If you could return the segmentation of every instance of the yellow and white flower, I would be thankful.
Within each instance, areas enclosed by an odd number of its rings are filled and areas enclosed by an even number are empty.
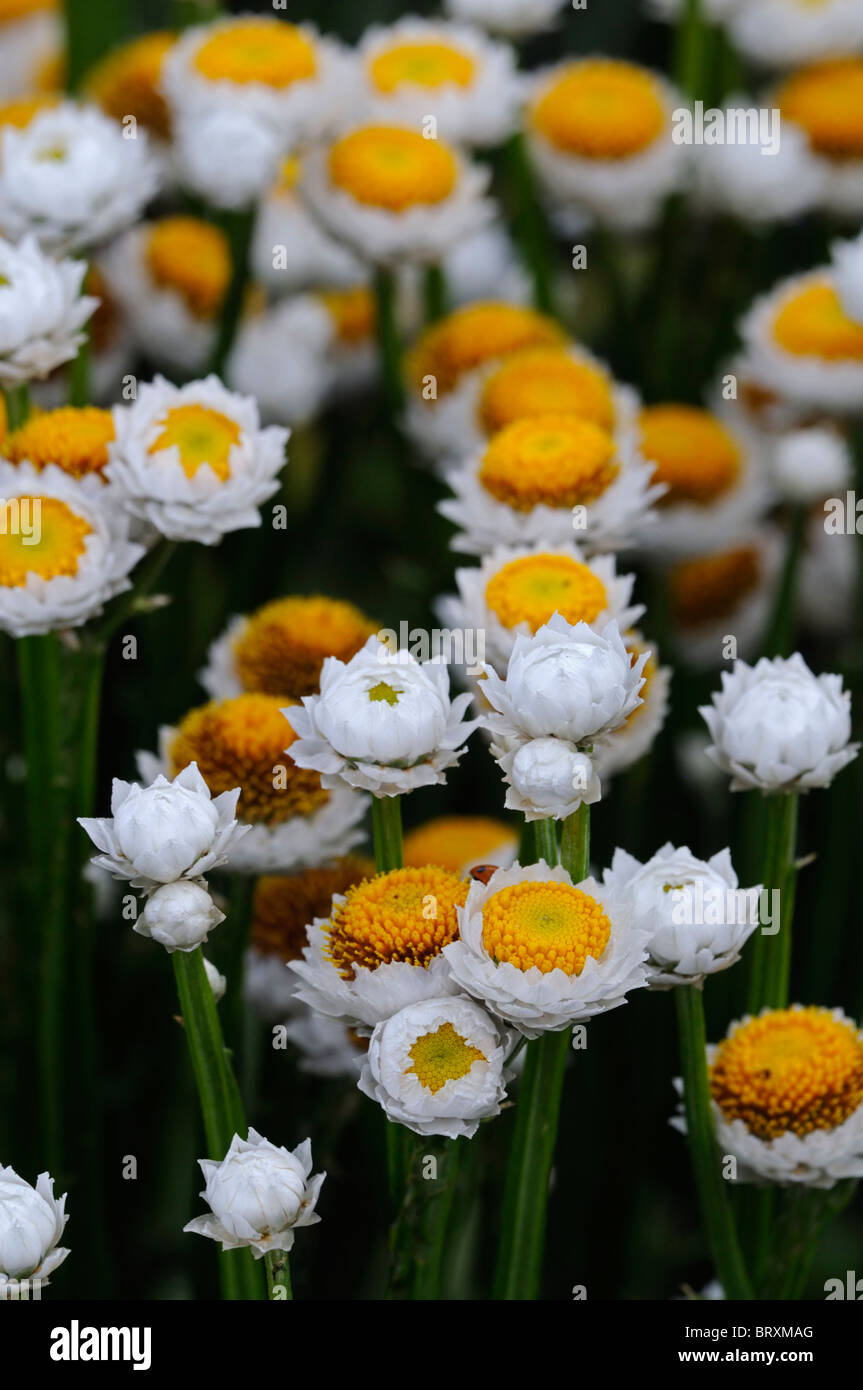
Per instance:
[[[680,97],[665,79],[652,71],[627,62],[598,56],[567,61],[543,72],[535,79],[526,119],[528,147],[542,190],[552,210],[581,219],[585,218],[623,229],[641,229],[657,218],[664,199],[680,185],[686,165],[686,151],[672,139],[674,111],[682,105]]]
[[[165,59],[176,41],[176,34],[165,30],[149,32],[112,49],[86,72],[84,87],[85,95],[116,121],[122,123],[131,117],[148,132],[156,146],[166,150],[171,134],[170,114],[161,91],[161,75]]]
[[[377,303],[373,288],[366,283],[347,288],[323,289],[315,297],[328,316],[331,330],[327,361],[329,380],[327,401],[336,402],[375,390],[380,374],[380,358],[377,329]]]
[[[546,1031],[559,1031],[625,1003],[628,992],[645,984],[648,933],[631,925],[630,908],[615,901],[592,877],[574,885],[565,869],[540,862],[524,868],[518,864],[493,874],[487,884],[473,881],[464,906],[459,912],[459,938],[443,948],[455,984],[531,1039]]]
[[[110,411],[92,407],[63,406],[57,409],[33,414],[19,427],[7,435],[2,444],[3,453],[8,461],[15,464],[28,463],[39,472],[52,465],[74,479],[92,476],[102,478],[108,459],[108,447],[114,436],[113,421]]]
[[[432,117],[436,136],[464,145],[478,147],[500,145],[516,129],[522,97],[522,81],[517,71],[514,52],[508,44],[493,41],[478,29],[449,21],[406,16],[386,27],[372,26],[361,39],[357,55],[363,82],[363,96],[371,118],[419,128]]]
[[[328,233],[311,213],[299,193],[303,156],[294,155],[283,160],[278,177],[261,200],[255,222],[250,258],[251,267],[256,280],[276,296],[325,285],[335,288],[348,288],[361,283],[367,272],[364,263],[356,254]]]
[[[33,236],[26,236],[17,246],[0,238],[0,381],[8,387],[46,377],[58,366],[74,358],[84,337],[83,328],[98,306],[99,300],[82,292],[86,264],[68,259],[58,260],[44,253]]]
[[[440,139],[428,139],[416,130],[396,124],[359,124],[329,146],[313,149],[303,160],[302,193],[327,229],[366,259],[375,263],[436,262],[461,238],[472,234],[493,219],[493,205],[484,195],[490,181],[490,170],[470,162],[457,148]]]
[[[278,490],[278,475],[284,466],[288,430],[275,426],[261,428],[256,401],[230,391],[214,376],[178,387],[158,375],[152,383],[140,384],[135,402],[114,408],[116,438],[111,447],[107,475],[130,513],[171,539],[217,544],[227,532],[261,525],[259,506]]]
[[[623,640],[633,662],[645,654],[646,660],[642,668],[643,683],[639,692],[642,701],[627,717],[623,724],[606,734],[593,751],[591,757],[596,773],[606,785],[611,777],[633,765],[648,753],[665,722],[669,706],[669,695],[672,673],[670,668],[659,666],[659,654],[654,644],[647,642],[638,631],[625,634]]]
[[[510,1075],[505,1064],[511,1037],[483,1007],[464,996],[427,999],[407,1006],[375,1027],[358,1084],[361,1091],[379,1104],[391,1122],[399,1123],[418,1134],[473,1138],[481,1121],[499,1115]]]
[[[5,0],[0,7],[0,101],[6,103],[54,85],[63,59],[64,31],[58,0]]]
[[[4,1298],[15,1295],[19,1283],[32,1280],[43,1286],[71,1252],[58,1245],[69,1218],[65,1212],[66,1195],[56,1199],[53,1190],[54,1180],[45,1172],[40,1174],[34,1188],[18,1175],[13,1168],[0,1165],[0,1292]]]
[[[728,657],[727,638],[733,635],[736,655],[746,657],[756,655],[765,634],[774,599],[784,551],[781,533],[773,526],[743,532],[734,545],[721,550],[679,561],[670,568],[668,578],[674,644],[680,659],[693,668],[715,667]]]
[[[790,75],[771,93],[769,99],[781,112],[784,141],[789,124],[795,124],[806,134],[812,151],[824,174],[823,206],[833,213],[859,221],[863,208],[863,55],[819,61]]]
[[[128,518],[97,476],[74,479],[53,465],[38,470],[28,463],[14,465],[0,461],[0,629],[16,637],[79,626],[100,613],[106,601],[130,588],[129,574],[145,552],[142,546],[130,542]]]
[[[331,373],[328,355],[335,336],[332,320],[318,298],[307,293],[283,299],[270,308],[248,314],[240,325],[225,371],[227,382],[239,393],[256,401],[263,419],[279,424],[302,425],[315,418],[321,409],[331,383]]]
[[[66,102],[38,113],[22,130],[10,125],[4,129],[2,162],[0,166],[0,230],[14,241],[31,234],[47,249],[57,253],[101,244],[136,221],[158,188],[158,169],[143,131],[133,140],[126,140],[120,127],[97,108]]]
[[[565,5],[566,0],[445,0],[444,10],[456,20],[478,25],[490,31],[511,38],[519,38],[544,31],[552,26]]]
[[[320,1013],[367,1032],[408,1005],[457,993],[443,951],[459,934],[458,910],[468,895],[468,883],[450,870],[428,866],[391,870],[334,895],[328,918],[317,918],[307,927],[308,943],[301,960],[292,961],[287,968],[298,977],[297,997]]]
[[[755,63],[766,67],[791,68],[822,59],[863,51],[863,13],[855,0],[799,0],[750,0],[735,5],[727,21],[728,34],[735,48]]]
[[[518,848],[518,835],[506,822],[484,816],[453,815],[437,817],[404,834],[403,859],[406,866],[415,867],[432,864],[449,869],[464,878],[474,866],[491,863],[499,867],[507,867],[514,861]]]

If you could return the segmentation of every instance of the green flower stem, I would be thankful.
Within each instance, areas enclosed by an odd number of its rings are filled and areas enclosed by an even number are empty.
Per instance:
[[[729,1194],[721,1172],[720,1157],[715,1140],[706,1056],[706,1038],[702,991],[692,986],[680,986],[675,989],[683,1082],[687,1137],[702,1218],[717,1274],[727,1299],[752,1299],[752,1293],[738,1241]]]
[[[403,860],[403,842],[400,800],[399,796],[385,797],[374,796],[372,800],[374,850],[377,872],[386,872],[401,867]]]
[[[425,320],[427,325],[435,322],[445,315],[447,308],[447,290],[445,273],[441,265],[433,264],[426,267],[424,274],[424,298]]]
[[[535,840],[535,863],[542,859],[553,868],[558,862],[558,855],[557,822],[553,819],[543,819],[532,822]]]
[[[89,328],[85,327],[83,331],[83,337],[76,356],[68,366],[68,405],[75,407],[83,407],[90,404],[91,394],[92,345]]]
[[[9,432],[20,427],[28,419],[30,412],[30,397],[27,383],[17,386],[3,388],[3,395],[6,413],[7,428]]]
[[[96,631],[99,640],[106,641],[116,634],[126,619],[143,610],[154,586],[178,547],[178,543],[161,537],[141,560],[135,570],[133,587],[116,600],[107,610]]]
[[[511,190],[515,235],[533,283],[533,302],[537,310],[550,315],[555,315],[554,278],[554,250],[543,213],[523,135],[519,132],[513,135],[504,148],[505,165]]]
[[[762,881],[765,891],[778,890],[780,911],[779,931],[770,936],[758,931],[752,947],[748,1002],[749,1013],[756,1014],[764,1007],[781,1008],[787,1006],[790,975],[794,899],[796,875],[795,852],[797,829],[798,797],[796,793],[774,793],[766,799],[767,820]]]
[[[205,969],[202,951],[200,947],[191,952],[173,952],[172,959],[185,1032],[201,1108],[208,1156],[217,1161],[223,1159],[235,1134],[245,1138],[248,1132],[239,1091],[224,1043],[216,1005]],[[263,1284],[250,1250],[223,1252],[221,1261],[223,1296],[229,1299],[262,1299]]]
[[[226,235],[230,247],[232,272],[229,286],[222,305],[218,331],[208,370],[223,378],[226,364],[235,341],[242,315],[246,291],[249,280],[249,260],[255,222],[255,207],[238,210],[221,210],[213,218]]]
[[[402,372],[402,344],[397,320],[396,283],[393,271],[386,267],[381,266],[376,269],[374,281],[377,311],[377,337],[381,371],[387,404],[392,424],[398,426],[404,405],[404,386]]]
[[[795,602],[800,566],[803,555],[807,514],[805,507],[795,506],[791,510],[789,527],[784,560],[765,641],[765,655],[772,657],[779,656],[787,657],[792,652],[795,629]]]
[[[507,1301],[534,1300],[539,1297],[545,1240],[549,1182],[556,1142],[563,1084],[570,1042],[570,1028],[557,1032],[548,1032],[528,1045],[523,1075],[519,1084],[515,1132],[506,1175],[501,1238],[494,1284],[494,1298]],[[563,823],[562,862],[575,883],[585,879],[589,870],[589,808],[584,804]],[[553,821],[535,822],[539,853],[542,831],[554,844],[553,863],[557,861],[556,835],[547,834],[556,827]]]
[[[675,35],[674,70],[675,81],[682,93],[690,102],[704,96],[705,69],[708,47],[708,35],[704,24],[702,0],[684,0]]]
[[[436,1189],[420,1194],[426,1197],[420,1223],[418,1246],[415,1257],[413,1300],[436,1301],[441,1299],[448,1231],[450,1227],[459,1175],[466,1146],[473,1141],[461,1138],[454,1140],[444,1140],[438,1155],[438,1172],[436,1182],[422,1178],[423,1189]]]
[[[267,1290],[269,1299],[277,1301],[289,1301],[293,1299],[289,1261],[287,1252],[281,1251],[274,1251],[265,1255],[265,1261],[267,1280]]]
[[[249,1041],[246,1019],[248,1011],[243,995],[244,964],[251,930],[252,910],[256,880],[254,876],[236,873],[230,877],[230,893],[227,924],[228,951],[225,966],[227,989],[223,1007],[226,1013],[228,1038],[235,1058],[238,1077],[251,1081],[253,1074],[246,1065],[246,1052]],[[241,1090],[245,1104],[250,1105],[252,1099],[248,1085]]]

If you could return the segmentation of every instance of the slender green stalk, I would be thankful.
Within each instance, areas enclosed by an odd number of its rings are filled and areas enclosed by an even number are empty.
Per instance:
[[[92,345],[89,331],[85,326],[84,335],[76,355],[68,367],[68,404],[74,407],[84,407],[90,403],[91,389]]]
[[[727,1299],[752,1299],[752,1293],[739,1245],[728,1191],[721,1173],[720,1156],[715,1142],[706,1054],[706,1038],[702,991],[690,985],[675,988],[688,1142],[702,1219],[717,1273]]]
[[[438,1156],[438,1174],[435,1193],[427,1194],[420,1225],[419,1248],[415,1256],[413,1300],[440,1300],[443,1278],[447,1236],[452,1216],[457,1185],[465,1148],[473,1141],[462,1139],[444,1141],[441,1152]],[[426,1189],[431,1185],[429,1180],[422,1180]]]
[[[392,269],[380,266],[376,270],[374,279],[377,310],[376,316],[378,349],[385,394],[391,421],[396,426],[400,419],[404,404],[404,387],[402,371],[402,344],[397,320],[396,283]]]
[[[10,432],[18,428],[25,423],[30,413],[30,405],[29,386],[25,383],[15,387],[3,387],[3,393],[6,415],[7,430]]]
[[[161,537],[136,567],[133,587],[111,605],[96,630],[99,639],[104,641],[115,635],[126,618],[142,609],[150,595],[151,591],[177,548],[177,543]]]
[[[374,849],[376,867],[378,872],[387,872],[402,866],[403,858],[403,843],[400,800],[399,796],[385,797],[374,796],[372,800]]]
[[[424,297],[425,319],[426,324],[430,324],[443,317],[447,309],[447,290],[445,272],[440,264],[432,264],[425,268],[424,279]]]
[[[543,860],[550,866],[555,866],[558,862],[557,822],[552,819],[543,819],[532,822],[535,839],[536,862]]]
[[[674,73],[676,84],[686,98],[692,101],[704,96],[705,65],[708,46],[708,36],[704,24],[702,0],[684,0],[675,36]]]
[[[265,1257],[268,1296],[270,1300],[283,1301],[293,1300],[289,1261],[287,1252],[281,1251],[269,1252]]]
[[[787,656],[792,652],[795,627],[795,602],[800,566],[803,555],[807,514],[805,507],[794,506],[791,511],[784,561],[768,626],[764,649],[767,656]]]
[[[512,192],[513,218],[516,238],[533,283],[533,303],[540,312],[555,315],[554,276],[554,250],[542,209],[523,136],[516,132],[504,147],[505,166]]]
[[[222,305],[217,335],[209,366],[210,371],[221,377],[234,344],[242,315],[246,291],[249,280],[249,260],[255,222],[255,209],[253,208],[223,212],[215,219],[227,236],[231,253],[231,279]]]
[[[779,915],[778,931],[769,936],[762,931],[756,933],[751,953],[748,1007],[749,1013],[756,1014],[764,1007],[781,1008],[787,1006],[790,977],[794,896],[796,875],[795,860],[798,802],[798,794],[776,793],[766,799],[767,818],[762,883],[767,892],[778,891]]]
[[[243,984],[245,957],[251,929],[252,909],[256,881],[253,875],[233,874],[230,879],[230,904],[228,910],[228,920],[224,928],[228,933],[229,948],[225,968],[229,991],[225,999],[228,1037],[236,1062],[237,1073],[241,1078],[246,1071],[245,1056],[247,1040],[246,1015],[248,1011],[244,998]],[[243,1094],[244,1103],[249,1104],[252,1098],[246,1089]]]

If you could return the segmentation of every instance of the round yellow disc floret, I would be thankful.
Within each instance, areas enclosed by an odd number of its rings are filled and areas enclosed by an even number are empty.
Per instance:
[[[761,560],[759,550],[753,546],[741,546],[717,554],[681,562],[672,569],[670,579],[670,595],[675,618],[685,627],[716,621],[730,614],[757,588],[761,578]]]
[[[604,493],[618,475],[614,439],[601,427],[576,415],[550,414],[516,421],[499,432],[489,443],[480,466],[479,481],[491,496],[519,511],[526,512],[539,505],[562,509],[591,503]]]
[[[709,411],[684,405],[664,404],[645,408],[641,414],[641,450],[645,459],[656,464],[652,482],[666,484],[669,490],[660,501],[660,505],[671,505],[686,502],[707,506],[731,490],[739,477],[741,465],[740,451],[732,436]]]
[[[623,159],[639,153],[654,141],[667,123],[666,109],[656,80],[648,71],[625,62],[601,59],[572,63],[540,97],[531,113],[531,124],[536,131],[559,150],[587,159],[606,160]]]
[[[772,325],[773,337],[782,348],[793,355],[812,356],[828,360],[863,360],[863,326],[850,319],[844,312],[837,292],[828,281],[815,281],[785,300],[777,312]]]
[[[426,866],[397,869],[380,875],[347,890],[345,902],[337,905],[326,929],[327,943],[324,953],[345,980],[353,979],[355,967],[373,970],[382,964],[404,962],[425,968],[458,934],[457,906],[464,906],[469,884],[456,874],[441,868]]]
[[[342,290],[330,290],[321,292],[320,297],[331,316],[339,343],[349,346],[369,342],[375,337],[377,318],[376,301],[373,293],[365,285]]]
[[[279,89],[286,88],[296,81],[313,77],[318,69],[314,45],[298,27],[280,20],[263,18],[247,18],[220,29],[201,45],[195,56],[194,65],[200,74],[211,81],[227,81],[240,84],[255,83]]]
[[[258,610],[246,623],[234,645],[234,659],[238,676],[245,690],[275,694],[286,693],[296,698],[317,692],[322,664],[326,657],[333,656],[348,662],[378,628],[351,603],[316,595],[307,597],[294,596],[275,600]]]
[[[459,173],[456,158],[448,145],[440,140],[427,140],[419,133],[399,127],[383,126],[367,126],[343,137],[332,146],[329,157],[329,172],[333,184],[363,204],[399,213],[412,206],[439,204],[451,195]]]
[[[507,563],[492,577],[486,588],[486,603],[505,628],[511,628],[524,621],[535,634],[557,611],[572,625],[581,620],[591,624],[608,605],[608,595],[602,582],[586,565],[568,556],[542,553],[520,558]]]
[[[28,574],[35,574],[46,580],[77,575],[80,560],[86,549],[86,537],[92,533],[92,525],[64,502],[56,498],[32,496],[10,499],[0,504],[0,587],[25,587]]]
[[[55,410],[31,416],[23,425],[9,435],[4,446],[4,457],[17,464],[26,460],[40,470],[52,463],[73,477],[79,478],[91,473],[101,473],[108,461],[108,446],[115,434],[111,412],[93,407],[62,407]]]
[[[429,378],[433,378],[438,396],[453,391],[463,375],[486,363],[532,346],[561,345],[565,340],[565,332],[554,320],[526,307],[499,302],[478,302],[456,310],[426,329],[409,355],[409,372],[418,388],[423,388]]]
[[[404,837],[403,858],[406,865],[420,866],[433,863],[457,873],[466,865],[484,859],[490,854],[506,847],[515,848],[517,840],[513,830],[504,822],[490,817],[453,815],[436,818],[408,832]]]
[[[22,98],[6,103],[0,104],[0,131],[5,125],[24,130],[36,116],[56,106],[58,99],[52,94]]]
[[[208,465],[222,482],[230,477],[230,450],[240,442],[241,432],[237,422],[218,411],[196,404],[186,404],[169,409],[159,422],[161,431],[148,450],[151,455],[173,447],[177,447],[182,468],[188,477],[193,477],[201,467]]]
[[[148,271],[158,286],[175,291],[183,300],[192,315],[207,322],[218,316],[231,276],[231,256],[227,237],[223,231],[211,223],[192,216],[165,217],[154,224],[148,234],[144,253]]]
[[[829,157],[858,159],[863,157],[863,58],[847,57],[819,63],[795,73],[782,83],[774,96],[783,120],[793,121],[804,129],[814,149]]]
[[[577,414],[610,431],[615,423],[614,401],[610,381],[601,369],[590,363],[576,360],[563,348],[538,346],[511,355],[484,382],[477,413],[483,429],[490,436],[515,421],[552,412]]]
[[[300,959],[308,941],[306,928],[318,917],[326,917],[330,914],[333,894],[345,894],[348,888],[375,874],[374,862],[347,856],[333,865],[306,869],[300,874],[263,876],[257,880],[253,901],[251,937],[253,947],[263,955],[274,955],[285,962]]]
[[[469,1073],[474,1063],[478,1061],[487,1061],[486,1055],[455,1030],[453,1024],[447,1021],[434,1030],[420,1036],[416,1039],[409,1052],[412,1064],[403,1074],[415,1074],[423,1086],[435,1095],[448,1081],[459,1079]]]
[[[768,1142],[789,1131],[801,1137],[815,1131],[835,1129],[851,1116],[863,1100],[863,1043],[853,1023],[835,1018],[828,1009],[811,1006],[772,1011],[738,1025],[719,1045],[710,1071],[711,1095],[727,1121],[742,1120],[750,1133]]]
[[[239,814],[245,822],[275,824],[296,816],[310,815],[329,800],[316,772],[298,768],[286,752],[296,737],[281,712],[286,698],[257,694],[245,694],[235,698],[211,702],[188,713],[177,728],[169,750],[172,777],[195,761],[213,796],[240,786]]]
[[[86,80],[86,92],[108,115],[121,122],[131,116],[146,129],[166,140],[171,134],[170,114],[160,88],[162,63],[175,42],[175,35],[165,30],[146,34],[112,51],[91,69]]]
[[[444,42],[404,42],[378,53],[369,63],[369,72],[373,85],[381,92],[389,94],[404,85],[414,85],[432,89],[451,84],[467,88],[473,80],[476,62],[466,53]]]
[[[524,881],[502,889],[490,897],[484,904],[482,937],[485,950],[497,964],[507,962],[524,971],[536,967],[544,974],[558,968],[571,977],[580,975],[588,958],[600,959],[610,939],[611,924],[601,904],[589,895],[565,883]]]

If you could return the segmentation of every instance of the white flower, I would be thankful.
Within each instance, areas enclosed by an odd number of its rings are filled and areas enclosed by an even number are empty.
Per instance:
[[[530,279],[504,221],[496,221],[473,234],[461,239],[445,255],[442,265],[449,305],[454,307],[482,300],[495,299],[518,304],[528,304],[531,297]]]
[[[286,429],[274,426],[261,428],[256,401],[229,391],[215,376],[177,387],[158,375],[152,383],[140,385],[135,402],[114,408],[115,435],[106,472],[131,514],[171,539],[217,544],[227,532],[261,525],[260,504],[278,490],[277,476],[285,464]]]
[[[852,240],[832,242],[831,249],[834,282],[842,308],[849,318],[858,323],[863,323],[863,232]]]
[[[277,172],[282,151],[281,140],[272,125],[258,118],[252,111],[214,106],[180,114],[175,123],[173,150],[179,178],[184,186],[213,206],[232,210],[244,208],[263,196],[272,184]]]
[[[363,97],[372,118],[422,129],[423,121],[433,116],[440,137],[468,146],[498,146],[514,131],[518,118],[523,86],[510,45],[492,41],[476,28],[445,21],[406,16],[386,27],[374,26],[363,35],[357,54],[363,81]]]
[[[198,1160],[205,1179],[205,1189],[200,1195],[210,1206],[211,1214],[193,1219],[182,1229],[219,1241],[223,1250],[249,1247],[257,1260],[272,1251],[289,1251],[293,1248],[295,1228],[319,1223],[315,1208],[326,1173],[312,1174],[311,1141],[307,1139],[293,1151],[272,1144],[250,1127],[247,1141],[235,1134],[222,1161]]]
[[[557,613],[533,636],[518,635],[509,661],[505,681],[492,669],[486,666],[483,693],[495,712],[483,722],[498,738],[541,739],[554,736],[578,745],[591,743],[622,724],[639,705],[646,651],[633,661],[622,640],[616,622],[611,622],[599,633],[585,623],[570,624]]]
[[[814,5],[808,0],[750,0],[735,4],[728,22],[728,32],[733,45],[746,57],[763,66],[791,68],[863,49],[863,12],[856,0],[820,0]]]
[[[788,658],[760,659],[754,667],[737,660],[732,671],[722,674],[722,691],[712,696],[712,705],[699,708],[713,739],[707,755],[732,777],[731,791],[757,789],[765,792],[795,792],[828,787],[837,773],[855,758],[860,745],[851,743],[850,693],[842,690],[842,677],[834,674],[814,675],[799,652]]]
[[[3,134],[3,156],[0,168],[0,230],[14,241],[30,233],[45,247],[56,252],[98,245],[136,221],[157,190],[158,172],[145,131],[137,130],[135,140],[126,139],[120,126],[96,108],[67,102],[37,114],[24,129],[5,127]]]
[[[324,305],[312,295],[301,295],[283,300],[261,314],[250,315],[242,323],[226,367],[226,378],[233,388],[244,395],[255,398],[264,419],[281,424],[299,425],[309,422],[320,411],[330,384],[330,374],[327,354],[333,343],[332,323]]]
[[[225,976],[221,974],[211,961],[210,962],[205,956],[204,961],[205,972],[213,994],[214,1000],[217,1004],[224,997],[227,986],[227,981]]]
[[[45,77],[64,56],[65,36],[61,13],[51,9],[34,9],[28,14],[23,6],[22,13],[15,17],[0,19],[0,103],[9,103],[19,99],[27,99],[43,85]],[[16,6],[12,5],[11,15],[15,16]]]
[[[287,750],[297,766],[319,771],[324,788],[334,788],[341,782],[379,796],[396,795],[414,788],[443,783],[445,770],[457,764],[477,723],[463,718],[471,697],[465,693],[450,701],[448,668],[440,657],[420,664],[407,650],[393,653],[374,635],[347,664],[332,656],[323,662],[319,695],[303,696],[301,709],[294,705],[282,711],[298,737]]]
[[[604,872],[603,883],[612,896],[631,905],[633,925],[650,933],[648,975],[651,988],[698,985],[706,976],[724,970],[739,960],[741,949],[759,925],[759,887],[741,891],[727,848],[705,861],[696,858],[686,846],[676,848],[668,842],[649,860],[643,864],[620,848],[615,851],[611,867]]]
[[[216,906],[211,897],[204,880],[182,878],[164,884],[148,896],[144,909],[133,926],[134,931],[159,943],[170,953],[177,951],[189,953],[207,941],[209,932],[226,918]]]
[[[79,626],[100,613],[106,601],[130,588],[129,574],[144,553],[143,547],[130,542],[128,519],[97,475],[76,480],[52,464],[38,472],[28,463],[13,465],[0,461],[0,629],[17,637]]]
[[[39,1280],[43,1285],[69,1254],[69,1250],[58,1246],[68,1219],[65,1210],[66,1195],[58,1199],[53,1194],[53,1180],[46,1172],[39,1175],[35,1188],[19,1177],[13,1168],[0,1166],[0,1292],[24,1280]]]
[[[358,1085],[360,1090],[381,1105],[388,1119],[419,1134],[474,1137],[481,1120],[499,1115],[508,1077],[504,1064],[511,1039],[485,1010],[465,996],[428,999],[408,1006],[374,1028]]]
[[[515,38],[537,33],[551,27],[566,4],[566,0],[445,0],[444,11],[457,20],[477,24],[492,32]]]
[[[381,264],[438,262],[459,239],[474,234],[494,218],[494,204],[484,196],[490,181],[490,169],[470,162],[460,150],[440,139],[431,140],[399,124],[355,126],[332,146],[313,149],[303,161],[302,192],[326,228],[366,260]],[[376,179],[370,182],[367,167],[375,169]]]
[[[565,869],[540,863],[496,871],[487,883],[472,882],[464,908],[459,910],[460,938],[443,948],[455,985],[484,1003],[493,1013],[513,1024],[525,1037],[532,1038],[545,1031],[558,1031],[625,1003],[628,991],[644,985],[647,933],[631,924],[629,907],[615,901],[592,877],[574,885]]]
[[[856,612],[856,599],[859,592],[861,560],[857,532],[832,534],[825,530],[825,515],[817,513],[809,520],[799,579],[799,617],[802,624],[822,639],[827,633],[834,637],[848,635],[853,631]]]
[[[799,506],[807,506],[844,491],[853,481],[853,468],[848,444],[836,431],[826,426],[815,426],[788,432],[776,442],[774,457],[774,477],[778,490],[785,500]]]
[[[315,1076],[330,1078],[347,1077],[358,1080],[364,1061],[363,1042],[343,1024],[318,1013],[304,1005],[295,1003],[290,1018],[284,1025],[285,1035],[300,1053],[299,1070]]]
[[[811,151],[807,137],[801,129],[789,122],[783,124],[777,148],[769,154],[756,140],[727,139],[724,143],[701,146],[693,163],[696,196],[703,206],[756,225],[793,219],[818,206],[824,194],[826,177],[822,162]],[[735,112],[743,111],[757,123],[760,112],[743,98],[728,98],[724,107]]]
[[[771,525],[739,532],[735,544],[718,552],[695,556],[670,567],[669,578],[675,621],[672,637],[675,653],[682,662],[695,669],[715,668],[727,658],[727,637],[732,633],[736,641],[736,654],[745,659],[757,655],[763,642],[773,606],[785,550],[784,538],[778,527]]]
[[[0,239],[0,381],[8,387],[37,378],[47,377],[57,366],[74,358],[85,335],[81,330],[99,304],[99,300],[81,293],[86,266],[83,262],[55,259],[43,253],[32,236],[26,236],[17,247]]]
[[[362,282],[367,268],[357,255],[328,233],[311,213],[298,194],[301,162],[294,158],[287,162],[282,177],[270,188],[260,204],[255,222],[250,258],[254,279],[277,296],[322,286],[347,288]]]
[[[601,785],[592,760],[563,738],[544,737],[522,742],[505,742],[503,746],[492,745],[492,751],[502,770],[508,786],[505,802],[506,808],[522,812],[528,821],[550,818],[563,819],[572,814],[582,804],[593,804],[601,798]]]
[[[664,724],[669,706],[669,694],[671,682],[671,668],[658,666],[658,653],[655,647],[645,642],[639,633],[629,633],[626,638],[627,650],[638,654],[646,653],[647,659],[643,672],[645,682],[639,691],[642,701],[622,725],[609,733],[594,747],[592,759],[596,774],[606,786],[612,776],[630,767],[647,754]]]
[[[290,1016],[296,1006],[296,978],[287,968],[285,961],[275,954],[261,952],[252,946],[244,955],[243,992],[244,1002],[265,1022],[278,1022]]]
[[[182,879],[197,880],[210,869],[226,862],[235,843],[245,832],[234,817],[240,788],[212,797],[196,763],[192,763],[170,781],[160,774],[148,787],[115,779],[112,784],[111,818],[79,818],[79,822],[101,853],[93,861],[119,879],[127,879],[135,887],[148,888]]]

